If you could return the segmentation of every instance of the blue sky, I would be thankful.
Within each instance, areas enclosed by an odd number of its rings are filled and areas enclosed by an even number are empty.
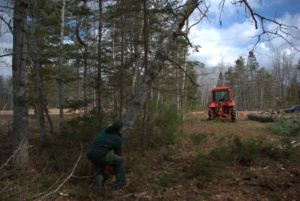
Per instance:
[[[220,0],[211,0],[210,3],[209,20],[204,20],[199,24],[191,29],[189,37],[193,45],[199,45],[202,47],[198,53],[193,53],[190,55],[190,59],[199,61],[204,63],[208,66],[215,66],[222,61],[228,66],[233,65],[235,60],[240,56],[247,58],[249,51],[253,49],[253,45],[256,41],[256,38],[251,38],[260,32],[260,29],[256,30],[251,22],[245,16],[244,7],[238,8],[230,3],[234,0],[226,0],[222,17],[222,27],[220,26],[219,19],[219,6]],[[295,26],[300,30],[300,0],[247,0],[254,11],[266,17],[273,18],[276,12],[278,21],[287,24]],[[285,41],[281,39],[275,39],[270,42],[263,42],[260,46],[255,49],[255,55],[261,67],[270,65],[270,59],[274,51],[282,50],[288,47]],[[2,22],[0,25],[1,30],[0,35],[0,55],[3,55],[4,48],[10,48],[12,44],[12,38],[11,34],[7,33],[7,29]],[[11,57],[0,58],[0,75],[11,75]],[[292,40],[293,44],[300,50],[300,32],[295,30],[291,33],[299,40]],[[198,18],[199,14],[196,12],[191,16],[190,23]],[[295,52],[295,63],[300,57],[299,52]],[[272,26],[268,24],[268,29]]]
[[[237,7],[231,4],[232,0],[225,2],[224,11],[222,15],[222,27],[220,26],[219,19],[219,4],[220,0],[211,0],[211,6],[208,15],[210,18],[209,22],[206,20],[194,27],[190,33],[191,42],[195,45],[199,45],[202,47],[198,53],[192,53],[190,56],[191,59],[203,62],[208,66],[217,66],[222,60],[228,66],[233,65],[235,60],[242,56],[246,59],[249,51],[253,49],[254,45],[257,41],[257,38],[252,38],[261,32],[260,28],[256,30],[253,22],[245,17],[245,11],[244,6],[240,7]],[[298,32],[295,28],[291,33],[299,40],[289,38],[296,47],[300,50],[300,0],[248,0],[249,4],[253,8],[254,12],[258,13],[263,16],[273,19],[276,13],[276,18],[279,22],[298,27]],[[285,41],[281,39],[275,39],[270,42],[262,42],[254,51],[256,57],[261,67],[265,67],[270,66],[270,59],[274,51],[284,50],[291,51],[291,50]],[[300,53],[295,51],[295,63],[300,57]],[[271,30],[275,27],[271,24],[266,22],[266,27]],[[195,12],[191,20],[195,19],[197,18],[197,14]]]

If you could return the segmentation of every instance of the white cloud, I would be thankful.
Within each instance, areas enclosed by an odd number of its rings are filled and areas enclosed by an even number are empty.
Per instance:
[[[194,59],[198,58],[202,60],[199,60],[209,65],[213,66],[218,64],[223,57],[226,62],[230,62],[232,63],[240,56],[248,55],[248,53],[251,49],[249,46],[249,42],[254,39],[250,38],[255,35],[257,32],[253,26],[246,21],[243,24],[233,23],[232,26],[226,29],[211,27],[211,26],[207,28],[204,24],[201,28],[194,28],[191,33],[191,40],[194,45],[199,45],[202,47],[198,53],[193,53],[190,58]]]
[[[287,29],[283,29],[284,32],[280,31],[279,33],[283,35],[285,39],[291,43],[299,50],[300,50],[300,31],[299,33],[300,28],[299,24],[300,20],[300,14],[296,14],[293,16],[292,16],[288,13],[286,13],[282,18],[278,19],[279,22],[283,24],[289,25],[297,28],[292,28],[289,30]],[[285,48],[290,45],[282,38],[278,37],[274,38],[269,44],[271,47],[271,48],[276,50],[281,48]],[[270,30],[276,30],[276,26],[273,22],[273,24],[269,23],[267,29]]]
[[[200,61],[210,66],[215,66],[222,61],[233,63],[240,56],[247,58],[249,51],[253,49],[254,45],[258,40],[257,35],[262,33],[260,27],[256,30],[254,25],[249,19],[240,17],[236,23],[235,19],[232,15],[236,15],[237,11],[235,7],[230,4],[226,3],[224,9],[224,13],[226,13],[226,19],[222,20],[228,20],[226,26],[222,28],[215,23],[209,23],[205,21],[193,28],[190,33],[190,39],[194,45],[199,45],[202,47],[199,52],[191,53],[190,57],[191,59]],[[290,46],[287,42],[280,38],[276,38],[269,42],[264,42],[262,39],[259,46],[255,48],[255,55],[261,66],[267,66],[270,64],[269,59],[273,52],[279,49],[290,47]],[[281,23],[293,26],[298,26],[298,30],[293,28],[289,33],[293,34],[294,38],[286,36],[286,38],[292,42],[294,46],[300,49],[300,29],[299,25],[300,19],[300,13],[293,15],[286,13],[285,15],[276,19]],[[255,9],[259,9],[260,13],[263,11],[263,7],[275,4],[279,5],[283,3],[283,0],[269,1],[263,1],[262,5],[260,4],[260,0],[248,0],[249,4]],[[213,6],[211,10],[216,16],[219,12],[218,7],[219,0],[211,0]],[[274,25],[267,22],[265,22],[269,30],[274,30]],[[226,12],[227,9],[230,12]],[[218,19],[212,19],[217,21]]]

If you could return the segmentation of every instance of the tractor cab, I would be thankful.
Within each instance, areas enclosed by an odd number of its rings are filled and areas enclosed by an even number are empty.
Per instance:
[[[211,101],[209,104],[210,111],[209,112],[209,120],[216,118],[232,120],[234,122],[238,121],[237,120],[237,113],[235,105],[235,101],[233,99],[231,89],[228,87],[220,87],[216,88],[213,88],[211,94]]]
[[[213,91],[213,102],[226,101],[230,100],[229,99],[229,93],[226,89],[225,91]]]

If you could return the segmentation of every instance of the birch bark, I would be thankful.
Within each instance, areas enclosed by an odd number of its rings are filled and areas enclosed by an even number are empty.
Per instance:
[[[157,77],[160,72],[165,61],[168,57],[170,51],[178,35],[180,35],[185,22],[192,13],[198,6],[200,2],[197,0],[188,0],[179,12],[177,17],[169,31],[170,35],[164,38],[161,45],[157,51],[154,59],[149,69],[145,75],[143,81],[138,90],[135,97],[132,102],[128,110],[124,119],[126,123],[122,133],[125,143],[128,138],[130,134],[131,130],[139,115],[150,92],[153,83]]]

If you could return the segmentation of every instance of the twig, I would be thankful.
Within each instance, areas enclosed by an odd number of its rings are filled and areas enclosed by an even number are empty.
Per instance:
[[[183,71],[190,80],[192,84],[198,86],[196,87],[201,87],[199,84],[195,83],[188,73],[177,63],[169,58],[166,59],[173,63]]]
[[[205,17],[209,20],[207,17],[207,15],[206,15],[209,10],[210,6],[211,5],[207,6],[206,5],[206,9],[205,12],[202,12],[198,7],[198,9],[202,15],[202,17],[196,22],[189,27],[188,28],[188,34],[190,31],[190,29],[200,23]]]
[[[12,156],[6,161],[6,163],[1,166],[0,171],[5,167],[12,158],[14,158],[14,157],[19,151],[23,145],[23,143],[27,136],[25,137],[24,137],[20,144],[18,148],[13,154],[14,155],[10,155]]]
[[[82,142],[81,144],[81,151],[76,163],[75,164],[72,170],[72,171],[68,177],[53,191],[43,196],[37,198],[34,200],[38,199],[39,200],[53,194],[58,192],[61,187],[72,177],[75,170],[82,156],[83,148]]]
[[[260,26],[263,32],[255,37],[258,37],[258,40],[255,45],[254,48],[259,44],[261,40],[261,36],[266,35],[271,39],[269,35],[274,35],[276,39],[276,37],[282,38],[284,40],[298,51],[299,51],[295,45],[290,41],[284,37],[284,33],[287,36],[291,36],[292,38],[296,38],[291,34],[286,32],[285,29],[288,30],[294,29],[299,31],[297,27],[296,26],[292,26],[280,23],[276,20],[276,16],[277,12],[276,13],[274,19],[271,19],[264,17],[261,15],[255,12],[254,11],[249,4],[247,0],[241,0],[237,3],[244,3],[245,5],[245,9],[248,9],[250,13],[251,17],[255,24],[255,28],[258,29],[258,23],[255,17],[256,17],[261,20],[260,21],[261,25]],[[269,31],[265,29],[264,21],[268,21],[278,26],[277,27],[274,31]],[[232,4],[236,4],[237,2],[236,2]],[[283,33],[278,33],[281,32]]]

